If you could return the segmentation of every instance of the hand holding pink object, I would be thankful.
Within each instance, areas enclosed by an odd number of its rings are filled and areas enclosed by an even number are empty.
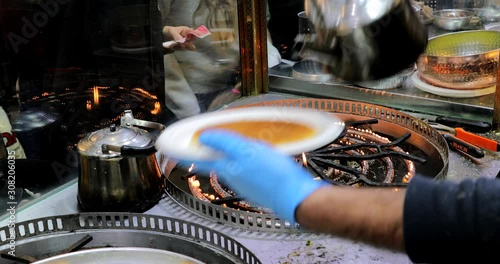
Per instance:
[[[203,38],[211,34],[209,30],[204,26],[200,26],[194,30],[191,28],[182,26],[178,27],[172,27],[166,26],[164,29],[164,34],[168,39],[169,35],[173,40],[169,41],[163,43],[163,47],[170,49],[174,49],[185,48],[190,50],[194,50],[196,48],[194,44],[190,43],[191,41],[199,38]]]

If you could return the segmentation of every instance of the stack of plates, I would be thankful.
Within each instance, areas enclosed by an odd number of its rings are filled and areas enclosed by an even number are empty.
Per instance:
[[[321,83],[326,82],[330,80],[332,76],[327,70],[327,66],[318,62],[313,60],[306,59],[296,63],[292,68],[292,75],[294,79],[310,82],[317,83]]]
[[[459,98],[468,98],[477,97],[494,93],[497,86],[493,86],[484,88],[465,90],[467,89],[454,89],[439,87],[430,84],[421,79],[417,70],[412,76],[412,81],[414,86],[426,92],[446,97]]]

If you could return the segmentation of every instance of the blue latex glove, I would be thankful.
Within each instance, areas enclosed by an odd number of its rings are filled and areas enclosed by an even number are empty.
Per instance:
[[[298,205],[317,188],[329,184],[324,181],[314,180],[310,174],[290,157],[285,155],[266,144],[245,138],[229,131],[213,130],[203,132],[199,138],[201,143],[225,154],[222,158],[212,161],[195,162],[186,160],[180,161],[181,165],[188,167],[193,163],[195,164],[195,171],[207,174],[212,170],[216,171],[219,179],[240,196],[254,203],[271,209],[280,217],[294,223],[295,219],[295,211]]]

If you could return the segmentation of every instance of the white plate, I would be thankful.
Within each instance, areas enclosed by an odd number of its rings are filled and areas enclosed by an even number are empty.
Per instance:
[[[443,88],[431,85],[425,82],[419,77],[418,71],[412,75],[412,81],[415,86],[416,87],[426,92],[438,95],[447,97],[460,98],[468,98],[477,97],[494,93],[496,88],[495,86],[479,89],[467,90],[463,90]]]
[[[303,125],[310,128],[314,131],[313,135],[294,141],[290,141],[274,145],[278,150],[287,155],[294,155],[317,149],[337,139],[344,129],[344,124],[340,119],[333,115],[323,111],[290,107],[250,107],[246,108],[236,108],[201,114],[181,120],[167,127],[158,138],[156,142],[156,147],[158,151],[174,159],[195,160],[207,160],[216,159],[220,154],[198,143],[195,138],[195,134],[201,130],[219,125],[245,121],[270,121],[275,122],[276,127],[271,126],[262,129],[262,132],[256,133],[262,136],[264,140],[269,133],[279,137],[279,132],[283,131],[283,127],[279,128],[278,122],[288,122]]]

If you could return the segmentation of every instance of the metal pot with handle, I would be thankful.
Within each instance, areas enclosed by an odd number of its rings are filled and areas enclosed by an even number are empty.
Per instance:
[[[165,129],[164,125],[158,123],[136,119],[133,116],[131,111],[127,110],[121,120],[120,126],[114,125],[91,133],[79,141],[77,148],[79,155],[78,202],[82,210],[87,211],[142,212],[153,206],[160,200],[163,193],[164,181],[156,159],[156,150],[154,146],[156,136],[144,128],[155,129],[158,133]]]
[[[346,81],[356,82],[381,79],[394,75],[416,61],[418,57],[424,50],[428,39],[426,27],[420,20],[408,0],[305,0],[305,7],[307,16],[314,26],[314,32],[304,44],[305,57],[315,58],[329,67],[328,71],[335,76]]]

